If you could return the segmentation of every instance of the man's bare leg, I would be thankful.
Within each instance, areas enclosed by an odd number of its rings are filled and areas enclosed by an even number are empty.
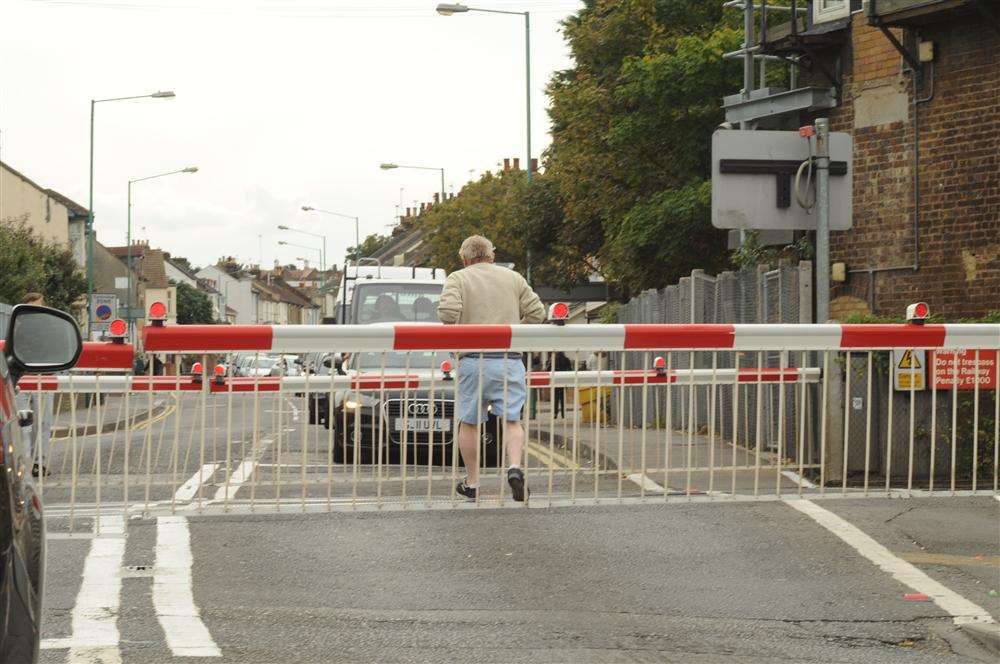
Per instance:
[[[520,467],[522,463],[522,455],[524,439],[524,431],[520,420],[509,420],[505,422],[504,443],[506,448],[508,467]]]
[[[459,447],[462,459],[466,469],[466,485],[473,487],[478,487],[478,472],[479,470],[477,462],[478,438],[478,426],[460,421],[458,434],[459,442]]]

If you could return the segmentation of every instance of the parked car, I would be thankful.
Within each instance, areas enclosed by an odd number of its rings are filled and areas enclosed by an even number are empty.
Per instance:
[[[286,354],[279,357],[277,362],[271,370],[271,375],[276,376],[299,376],[303,375],[303,369],[302,358],[297,355],[291,354]]]
[[[32,424],[33,414],[29,411],[18,411],[15,400],[15,388],[20,377],[26,373],[47,373],[73,368],[83,348],[79,331],[74,319],[62,312],[38,305],[18,305],[12,310],[8,334],[0,354],[0,662],[30,663],[37,660],[40,642],[45,544],[43,507],[37,492],[32,470],[34,457],[30,438],[21,429]]]
[[[255,377],[272,376],[272,371],[280,360],[276,356],[260,354],[256,354],[249,357],[241,370],[240,375],[250,377]]]

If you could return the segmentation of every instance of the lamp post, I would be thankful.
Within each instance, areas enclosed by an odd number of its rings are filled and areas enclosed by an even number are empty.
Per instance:
[[[326,236],[297,228],[286,226],[288,225],[278,225],[277,228],[281,230],[296,232],[312,236],[322,240],[322,252],[320,264],[321,270],[325,271],[327,263],[326,244]]]
[[[281,240],[279,240],[277,244],[280,245],[294,247],[301,249],[304,249],[312,251],[317,251],[318,255],[322,258],[322,250],[318,248],[289,242]]]
[[[128,181],[127,208],[127,281],[128,279],[126,322],[130,337],[133,338],[132,293],[133,289],[132,276],[133,271],[132,258],[131,218],[132,200],[131,193],[133,183],[159,178],[181,173],[196,173],[199,169],[193,166],[169,172],[139,178]],[[88,314],[88,330],[89,328],[89,312]]]
[[[399,165],[395,163],[388,162],[380,164],[380,168],[383,170],[389,170],[402,168],[404,169],[427,170],[435,170],[440,172],[440,190],[441,202],[444,202],[445,196],[445,172],[443,167],[410,166],[406,165]],[[402,188],[400,191],[402,196]]]
[[[87,285],[87,319],[86,323],[87,339],[91,337],[92,302],[93,290],[93,224],[94,220],[93,203],[94,165],[94,121],[96,104],[100,103],[148,98],[173,98],[176,94],[172,91],[159,91],[151,94],[91,100],[90,115],[90,142],[89,165],[89,191],[88,214],[85,231],[86,235]]]
[[[525,29],[525,65],[526,103],[526,168],[528,183],[532,178],[531,119],[530,33],[530,13],[526,11],[522,12],[477,8],[455,3],[442,3],[437,5],[436,11],[443,16],[450,16],[457,13],[466,13],[471,11],[495,14],[502,14],[523,16]],[[526,277],[529,284],[531,283],[531,250],[529,245],[526,249]],[[444,194],[442,185],[442,198]]]
[[[356,245],[355,246],[358,255],[355,262],[357,267],[360,256],[360,249],[361,245],[360,241],[359,224],[359,217],[351,215],[326,210],[309,206],[302,206],[302,211],[313,211],[325,214],[354,220],[355,224]]]

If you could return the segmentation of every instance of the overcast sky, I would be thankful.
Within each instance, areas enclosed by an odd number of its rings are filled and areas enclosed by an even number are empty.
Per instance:
[[[281,240],[319,247],[320,239],[275,229],[280,223],[327,235],[328,262],[341,264],[345,248],[354,243],[354,222],[300,211],[303,204],[360,216],[362,235],[388,232],[402,193],[404,207],[428,200],[440,184],[434,171],[379,170],[380,161],[445,167],[447,189],[457,192],[469,178],[525,151],[523,17],[476,13],[443,17],[434,12],[433,0],[4,0],[0,33],[0,158],[35,181],[87,205],[89,100],[173,90],[178,97],[97,104],[94,220],[98,240],[107,245],[125,245],[127,181],[193,165],[200,171],[133,184],[133,235],[202,266],[228,254],[249,262],[291,262],[318,252],[276,244]],[[552,73],[571,65],[558,23],[582,4],[571,0],[486,0],[471,6],[531,12],[533,153],[537,157],[550,141],[544,88]]]

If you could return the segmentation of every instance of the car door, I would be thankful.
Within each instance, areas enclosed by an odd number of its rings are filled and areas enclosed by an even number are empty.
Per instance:
[[[35,662],[39,639],[44,548],[44,533],[41,502],[38,497],[32,473],[32,456],[29,442],[21,429],[12,378],[5,359],[0,352],[0,472],[0,579],[0,662]]]

